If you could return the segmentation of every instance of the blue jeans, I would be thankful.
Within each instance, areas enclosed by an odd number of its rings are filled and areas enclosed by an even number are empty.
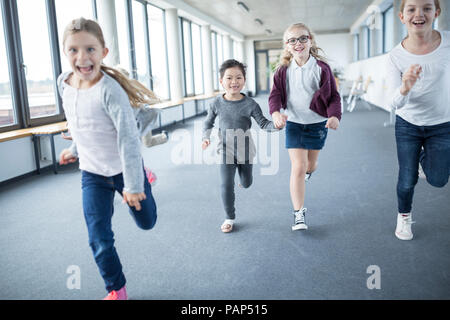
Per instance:
[[[414,188],[418,180],[418,167],[419,161],[430,185],[437,187],[442,187],[446,185],[448,181],[450,172],[450,122],[440,124],[431,126],[417,126],[410,123],[396,115],[395,131],[397,147],[397,153],[399,165],[399,171],[397,187],[398,207],[399,213],[409,213],[412,208],[412,201],[414,192]]]
[[[118,290],[124,286],[126,281],[118,255],[114,246],[114,234],[112,230],[111,222],[114,210],[113,204],[115,192],[118,191],[121,195],[124,185],[122,173],[111,177],[107,177],[91,173],[86,171],[82,171],[82,194],[84,215],[87,226],[89,238],[89,243],[101,275],[104,279],[107,291]],[[155,225],[157,217],[156,211],[156,205],[151,192],[151,187],[147,179],[145,179],[145,189],[146,199],[140,202],[142,210],[138,211],[133,207],[129,207],[129,211],[139,228],[147,230],[150,229]]]

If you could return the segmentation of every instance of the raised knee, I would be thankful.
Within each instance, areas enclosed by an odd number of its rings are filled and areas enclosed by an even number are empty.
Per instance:
[[[440,188],[444,187],[447,183],[448,181],[448,177],[445,179],[439,178],[427,177],[427,182],[434,187]]]
[[[155,212],[153,216],[147,220],[145,221],[141,221],[138,225],[139,228],[145,230],[149,230],[151,229],[155,226],[157,219],[156,209]]]

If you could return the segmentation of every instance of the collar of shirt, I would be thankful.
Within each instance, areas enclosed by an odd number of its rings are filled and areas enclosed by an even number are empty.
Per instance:
[[[311,55],[310,56],[308,60],[303,66],[299,66],[296,62],[295,59],[292,59],[291,64],[290,66],[294,69],[292,70],[305,69],[310,69],[313,65],[316,59]]]

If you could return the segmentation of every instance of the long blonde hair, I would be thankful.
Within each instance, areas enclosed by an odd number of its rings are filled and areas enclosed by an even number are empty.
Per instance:
[[[116,80],[126,92],[129,98],[131,106],[135,108],[141,107],[144,105],[150,105],[158,103],[160,101],[153,92],[137,80],[129,78],[120,71],[108,66],[101,64],[101,70]],[[63,46],[69,36],[82,31],[88,32],[97,38],[104,49],[105,47],[105,42],[102,30],[98,23],[95,21],[81,17],[73,20],[68,24],[64,31],[63,38]]]
[[[323,50],[317,46],[315,39],[315,35],[311,31],[305,24],[301,23],[296,23],[289,26],[285,31],[283,35],[283,51],[281,54],[280,59],[279,66],[289,66],[292,60],[293,56],[288,50],[286,43],[288,39],[287,38],[287,33],[293,29],[303,29],[307,31],[310,37],[311,45],[310,54],[315,58],[322,61],[327,62],[327,59],[323,55],[319,54],[319,50],[323,52]]]

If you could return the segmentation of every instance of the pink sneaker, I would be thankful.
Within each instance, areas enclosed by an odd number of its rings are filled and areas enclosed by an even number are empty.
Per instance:
[[[122,288],[116,291],[117,290],[113,290],[102,300],[128,300],[126,289],[126,288],[124,285]]]
[[[144,167],[147,179],[152,186],[154,186],[156,183],[157,178],[156,174],[152,172],[149,168],[145,167]]]

